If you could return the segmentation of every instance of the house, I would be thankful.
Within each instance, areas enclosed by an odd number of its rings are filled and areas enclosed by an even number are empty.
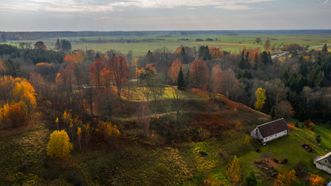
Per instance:
[[[331,174],[331,152],[329,152],[329,153],[323,156],[317,157],[314,161],[314,163],[316,167],[317,168],[326,172],[330,174]]]
[[[252,131],[251,132],[251,136],[256,139],[260,141],[263,145],[266,145],[266,143],[274,140],[281,137],[289,135],[288,134],[288,127],[287,123],[284,118],[280,118],[282,119],[279,119],[272,121],[259,125]]]

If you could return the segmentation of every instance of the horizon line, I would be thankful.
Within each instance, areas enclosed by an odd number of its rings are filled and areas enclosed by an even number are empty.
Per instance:
[[[153,30],[155,29],[138,30],[140,29],[134,30],[7,30],[9,31],[0,30],[0,33],[23,32],[32,32],[30,33],[37,32],[184,32],[205,31],[331,31],[331,28],[308,28],[310,29],[304,28],[296,28],[294,29],[157,29]]]

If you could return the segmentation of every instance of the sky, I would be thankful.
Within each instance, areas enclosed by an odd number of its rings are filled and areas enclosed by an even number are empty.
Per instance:
[[[303,29],[331,29],[331,0],[121,0],[13,0],[0,0],[0,31],[115,31],[172,30],[242,30]]]

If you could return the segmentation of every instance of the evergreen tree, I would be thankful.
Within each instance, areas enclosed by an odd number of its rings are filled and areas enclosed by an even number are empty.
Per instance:
[[[250,172],[252,173],[246,178],[246,185],[249,186],[256,186],[257,184],[256,176],[255,176],[254,172]]]
[[[211,60],[211,56],[209,52],[209,47],[207,46],[201,46],[199,49],[199,59],[206,60]]]
[[[186,89],[185,88],[185,82],[183,72],[181,67],[180,70],[178,74],[177,85],[177,89],[182,90]]]
[[[329,53],[328,52],[328,48],[327,44],[324,44],[323,49],[322,47],[322,52],[325,54]]]
[[[56,43],[55,44],[55,49],[57,50],[61,50],[61,44],[60,39],[57,39]]]
[[[190,87],[190,74],[189,70],[188,70],[185,77],[185,86],[186,88]]]
[[[72,48],[71,42],[67,40],[61,40],[61,50],[64,52],[70,52],[70,51]]]

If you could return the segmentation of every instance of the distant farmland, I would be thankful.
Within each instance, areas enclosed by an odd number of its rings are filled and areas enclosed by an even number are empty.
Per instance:
[[[324,31],[322,35],[319,31],[302,32],[304,31],[292,31],[282,31],[248,32],[242,31],[238,33],[216,32],[189,32],[185,33],[177,32],[151,32],[155,34],[144,34],[144,32],[115,34],[103,33],[77,34],[74,36],[66,34],[61,34],[57,37],[47,35],[43,38],[23,40],[11,40],[6,43],[17,45],[21,42],[28,42],[33,43],[38,40],[42,40],[47,44],[50,49],[54,48],[56,39],[58,38],[70,40],[74,49],[88,50],[91,49],[104,52],[110,50],[115,50],[125,54],[131,51],[135,57],[145,55],[148,50],[162,49],[166,48],[171,51],[173,51],[180,46],[186,46],[198,48],[199,46],[204,45],[221,48],[226,51],[233,53],[239,53],[244,48],[263,48],[265,40],[269,39],[271,42],[271,46],[277,48],[287,44],[295,43],[305,47],[308,46],[320,46],[326,43],[331,43],[331,32]],[[260,43],[255,42],[257,38],[261,39]],[[317,49],[319,47],[313,47]]]

